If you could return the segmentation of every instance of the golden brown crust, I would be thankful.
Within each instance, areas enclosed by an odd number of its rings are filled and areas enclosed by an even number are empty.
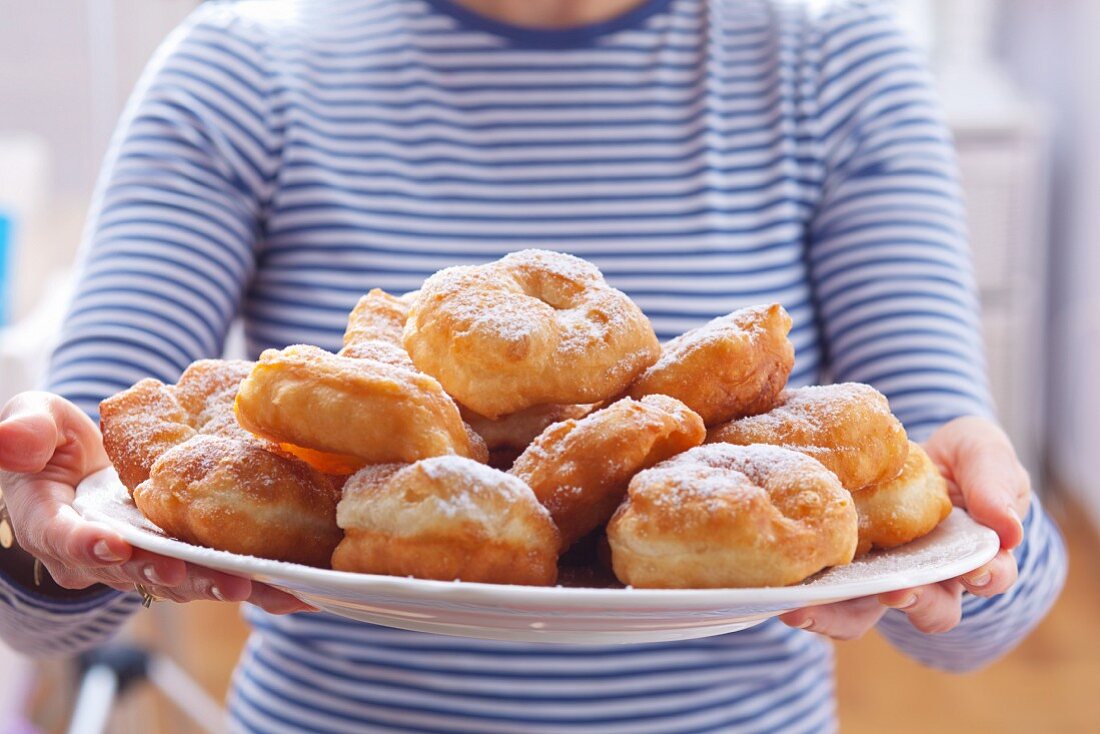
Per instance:
[[[418,577],[428,579],[549,586],[556,580],[559,535],[548,512],[540,505],[528,487],[514,477],[464,458],[438,457],[407,465],[377,465],[365,468],[348,479],[338,510],[338,522],[347,534],[332,556],[333,567],[339,570]]]
[[[532,549],[519,551],[511,544],[488,540],[473,542],[464,538],[442,537],[396,538],[388,534],[361,530],[348,530],[332,556],[332,566],[337,570],[447,581],[458,580],[470,582],[543,586],[552,585],[556,580],[557,568],[552,554]]]
[[[416,370],[407,352],[398,344],[380,340],[366,340],[345,345],[337,354],[342,357],[357,359],[368,359],[412,371]]]
[[[645,588],[704,588],[780,586],[796,583],[826,567],[851,562],[857,541],[857,518],[851,496],[825,466],[803,454],[773,446],[738,446],[718,444],[694,448],[633,477],[627,498],[609,523],[607,531],[615,574],[625,584]]]
[[[376,288],[361,298],[349,316],[349,320],[343,339],[344,346],[336,355],[342,357],[371,360],[416,372],[416,368],[401,342],[402,334],[409,310],[419,292],[415,291],[398,297]],[[467,423],[465,429],[469,445],[469,457],[485,464],[489,458],[489,450],[482,436]],[[337,459],[317,453],[313,461],[320,466],[337,466],[353,468],[359,464],[353,458]],[[312,452],[298,451],[303,455]]]
[[[664,345],[661,358],[644,372],[628,389],[627,395],[636,399],[648,394],[665,394],[679,399],[699,415],[707,426],[770,410],[784,387],[794,362],[794,350],[788,338],[792,320],[780,304],[741,309],[687,332]]]
[[[639,471],[701,443],[706,435],[701,418],[678,401],[665,395],[651,395],[639,400],[623,399],[580,420],[568,420],[549,426],[515,461],[509,472],[526,482],[550,512],[561,533],[564,549],[609,519],[624,496],[628,482]]]
[[[155,463],[148,478],[134,490],[134,501],[143,514],[168,534],[189,543],[247,555],[325,567],[342,535],[336,524],[336,505],[339,496],[329,479],[300,462],[274,455],[253,442],[201,434],[165,452]]]
[[[175,395],[181,406],[192,418],[192,423],[196,430],[201,430],[208,421],[222,418],[232,407],[239,385],[247,376],[255,364],[244,360],[228,360],[206,359],[194,362],[183,372],[173,389]]]
[[[610,287],[592,264],[566,254],[528,249],[487,265],[454,267],[440,271],[425,281],[406,322],[403,343],[418,368],[438,379],[450,395],[480,415],[493,419],[537,405],[595,403],[619,394],[659,356],[659,346],[649,320],[625,294]]]
[[[376,287],[361,298],[350,314],[343,340],[345,346],[372,340],[384,341],[399,345],[411,305],[411,299],[392,295]]]
[[[908,441],[904,428],[891,412],[886,398],[871,386],[856,383],[845,383],[836,385],[804,387],[785,390],[780,396],[776,407],[767,413],[736,420],[711,428],[707,441],[742,445],[771,444],[797,450],[815,458],[836,474],[847,489],[857,491],[867,486],[892,479],[900,473],[908,452]]]
[[[397,297],[376,288],[361,298],[350,314],[339,356],[360,359],[372,359],[391,365],[408,369],[415,369],[412,361],[402,345],[402,334],[415,293]]]
[[[100,426],[104,447],[122,482],[132,492],[142,482],[148,479],[151,468],[161,454],[195,435],[191,417],[180,404],[170,387],[152,378],[142,380],[130,388],[102,401],[100,405]]]
[[[874,548],[887,549],[908,543],[929,533],[950,514],[952,507],[946,482],[936,466],[919,444],[911,442],[906,462],[900,475],[895,479],[866,488],[852,495],[859,518],[859,543],[856,555],[863,555]]]
[[[468,452],[468,458],[483,464],[488,464],[490,457],[490,452],[484,439],[471,427],[469,423],[464,422],[463,425],[467,438],[469,446]]]
[[[581,405],[552,405],[533,406],[524,410],[495,419],[489,419],[461,406],[460,410],[464,419],[477,434],[481,436],[490,451],[509,449],[522,451],[551,424],[565,420],[582,418],[590,413],[596,406],[591,404]]]
[[[409,462],[428,457],[452,454],[468,456],[479,452],[473,448],[457,407],[432,377],[374,361],[341,357],[312,346],[296,345],[282,350],[266,350],[247,379],[241,385],[236,402],[237,421],[249,431],[273,442],[320,470],[335,474],[349,473],[369,463]]]
[[[101,427],[105,447],[124,484],[132,491],[141,482],[147,479],[152,465],[161,454],[198,433],[260,441],[239,426],[233,413],[233,404],[239,384],[252,369],[253,363],[240,360],[209,360],[196,361],[185,370],[176,385],[165,385],[150,378],[101,402]],[[267,442],[263,445],[269,450],[277,450],[277,445]]]

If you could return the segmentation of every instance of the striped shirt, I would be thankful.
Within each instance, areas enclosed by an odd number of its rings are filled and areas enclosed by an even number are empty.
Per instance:
[[[371,286],[405,292],[440,267],[487,261],[528,246],[564,250],[589,259],[645,309],[663,339],[741,306],[780,300],[794,319],[795,385],[831,379],[873,383],[917,439],[957,415],[989,413],[973,287],[951,146],[922,64],[877,3],[740,0],[647,0],[610,22],[559,31],[516,28],[475,15],[449,0],[268,0],[206,4],[161,47],[125,114],[106,166],[76,296],[51,367],[50,386],[94,415],[98,400],[149,375],[171,382],[193,359],[220,354],[229,324],[241,316],[249,352],[301,342],[337,349],[350,307]],[[771,621],[742,632],[703,640],[640,646],[545,646],[440,637],[365,625],[326,615],[273,616],[249,608],[254,630],[234,680],[230,708],[237,731],[535,732],[638,733],[828,731],[836,728],[831,646],[821,638]],[[897,612],[888,613],[878,629],[903,652],[931,666],[960,671],[988,663],[1015,646],[1049,608],[1065,576],[1061,539],[1036,506],[1025,521],[1018,585],[995,599],[966,598],[962,623],[947,635],[921,635]],[[0,582],[0,633],[30,653],[70,652],[103,639],[136,604],[134,598],[113,593],[78,604],[54,604]]]

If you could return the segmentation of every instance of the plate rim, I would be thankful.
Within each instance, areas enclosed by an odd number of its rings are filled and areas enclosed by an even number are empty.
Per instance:
[[[995,531],[979,524],[957,506],[943,522],[969,522],[986,538],[973,553],[933,568],[898,571],[867,580],[844,582],[835,585],[688,589],[658,589],[537,586],[434,580],[323,569],[196,546],[168,536],[159,536],[94,508],[80,506],[81,489],[86,485],[112,480],[122,486],[112,466],[87,475],[76,487],[76,510],[87,520],[107,524],[132,545],[146,551],[209,567],[213,553],[223,572],[240,575],[285,588],[287,583],[329,587],[343,592],[386,593],[471,604],[489,604],[520,609],[532,606],[581,609],[593,607],[626,611],[643,607],[658,609],[726,609],[751,605],[796,608],[878,594],[938,582],[959,576],[990,562],[1001,547]]]

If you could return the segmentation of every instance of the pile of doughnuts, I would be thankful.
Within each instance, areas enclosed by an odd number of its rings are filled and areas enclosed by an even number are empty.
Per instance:
[[[397,296],[373,289],[355,305],[338,353],[303,344],[263,352],[257,362],[206,360],[191,365],[174,386],[147,379],[100,404],[104,446],[137,507],[168,535],[208,547],[345,571],[491,583],[552,585],[582,547],[622,584],[652,588],[703,588],[789,585],[878,548],[891,548],[927,534],[951,511],[946,486],[935,465],[892,415],[885,397],[865,384],[786,387],[794,361],[790,317],[779,304],[744,308],[661,344],[641,309],[583,259],[550,251],[526,250],[487,264],[447,268],[426,279],[419,291]]]

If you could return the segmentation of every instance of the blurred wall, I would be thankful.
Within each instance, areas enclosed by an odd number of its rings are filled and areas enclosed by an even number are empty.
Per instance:
[[[1001,54],[1025,89],[1046,103],[1053,131],[1051,202],[1050,300],[1048,375],[1050,394],[1048,449],[1052,470],[1091,514],[1095,527],[1100,528],[1100,476],[1092,464],[1100,444],[1100,281],[1100,249],[1097,242],[1100,231],[1100,147],[1100,46],[1095,35],[1100,26],[1100,3],[1095,0],[1007,0]]]
[[[111,130],[128,93],[155,46],[196,4],[198,0],[70,0],[38,2],[31,0],[0,0],[0,101],[0,131],[31,130],[44,137],[51,144],[53,159],[50,175],[58,193],[86,196],[92,185]]]
[[[191,0],[0,0],[0,138],[30,132],[45,143],[43,198],[36,203],[30,220],[20,223],[20,247],[14,265],[16,272],[15,317],[23,317],[38,299],[52,272],[70,264],[79,241],[83,218],[108,139],[129,92],[156,45],[199,1]]]

